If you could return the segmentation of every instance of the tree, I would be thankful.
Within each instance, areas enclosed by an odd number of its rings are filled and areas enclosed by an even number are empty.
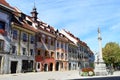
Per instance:
[[[109,42],[109,44],[108,42],[102,50],[103,52],[103,58],[106,64],[108,65],[112,65],[114,68],[120,64],[120,48],[119,44],[118,44],[114,42]]]

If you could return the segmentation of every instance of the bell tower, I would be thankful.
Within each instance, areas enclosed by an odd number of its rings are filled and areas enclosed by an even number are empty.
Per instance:
[[[36,22],[38,17],[37,18],[38,13],[36,8],[35,5],[35,0],[34,1],[34,6],[32,12],[31,11],[32,17],[34,22]]]

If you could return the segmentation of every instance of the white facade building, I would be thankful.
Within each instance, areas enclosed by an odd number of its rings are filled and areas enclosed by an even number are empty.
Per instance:
[[[90,67],[89,61],[90,57],[89,54],[90,56],[90,50],[86,43],[81,41],[80,40],[80,39],[76,37],[71,33],[64,30],[61,30],[61,33],[65,35],[69,40],[68,52],[69,60],[69,70],[77,70],[77,69]]]

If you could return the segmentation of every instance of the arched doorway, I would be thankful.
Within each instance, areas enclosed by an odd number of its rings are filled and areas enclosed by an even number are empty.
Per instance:
[[[53,63],[50,63],[50,71],[53,71]]]
[[[44,71],[48,71],[48,64],[44,64]]]
[[[59,62],[57,62],[56,65],[56,71],[60,70],[59,69]]]

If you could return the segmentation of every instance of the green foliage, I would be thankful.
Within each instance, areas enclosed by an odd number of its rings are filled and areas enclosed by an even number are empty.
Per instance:
[[[103,52],[103,58],[106,64],[108,65],[113,64],[114,67],[116,63],[120,63],[120,47],[118,43],[113,42],[109,42],[109,44],[108,42],[102,50]]]

